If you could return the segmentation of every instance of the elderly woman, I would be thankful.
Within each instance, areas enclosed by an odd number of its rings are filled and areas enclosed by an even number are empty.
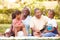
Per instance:
[[[30,12],[29,8],[25,7],[24,7],[22,11],[22,22],[24,23],[26,30],[29,36],[29,29],[30,27],[29,22],[31,18],[30,13]]]

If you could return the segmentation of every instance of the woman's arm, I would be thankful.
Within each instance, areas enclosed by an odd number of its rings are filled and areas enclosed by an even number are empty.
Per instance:
[[[28,34],[26,31],[26,29],[24,25],[22,23],[22,29],[24,33],[24,36],[27,36]]]

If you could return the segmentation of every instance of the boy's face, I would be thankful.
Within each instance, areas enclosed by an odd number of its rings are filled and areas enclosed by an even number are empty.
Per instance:
[[[53,18],[54,16],[52,12],[48,11],[48,16],[49,18]]]

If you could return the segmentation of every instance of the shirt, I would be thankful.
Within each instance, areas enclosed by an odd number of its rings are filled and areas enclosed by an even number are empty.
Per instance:
[[[23,22],[21,20],[13,19],[13,23],[12,21],[13,27],[13,29],[14,31],[16,27],[17,29],[16,30],[20,30],[21,28],[19,25]],[[15,26],[16,25],[18,26]]]
[[[39,30],[42,30],[45,26],[47,23],[46,17],[42,15],[40,19],[38,19],[34,16],[31,18],[30,23],[30,28],[34,27]]]
[[[52,19],[48,18],[48,22],[47,25],[52,25],[52,27],[57,27],[57,23],[55,19]]]
[[[52,19],[47,17],[47,22],[48,20],[47,25],[50,25],[56,29],[53,31],[54,34],[58,34],[58,32],[56,28],[57,28],[57,23],[55,19]]]
[[[29,24],[31,17],[32,16],[26,16],[28,17],[24,20],[22,20],[22,21],[25,26],[27,32],[29,35],[29,31],[30,25]]]
[[[21,20],[13,19],[13,24],[14,24],[17,25],[15,24],[19,25],[23,22]]]

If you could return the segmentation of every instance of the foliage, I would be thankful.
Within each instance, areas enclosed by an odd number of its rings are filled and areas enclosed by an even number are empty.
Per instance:
[[[0,9],[0,23],[3,23],[1,24],[6,23],[11,23],[11,16],[12,12],[16,10],[17,9],[18,10],[22,10],[25,6],[29,7],[31,12],[31,16],[35,15],[34,14],[34,9],[37,8],[41,9],[43,13],[45,12],[44,16],[45,15],[47,15],[47,11],[48,11],[45,6],[42,6],[43,1],[47,1],[45,0],[28,0],[31,2],[26,1],[22,3],[20,0],[18,3],[20,6],[19,8],[15,8],[9,9],[6,7],[5,7],[2,9]],[[60,13],[59,9],[60,9],[58,5],[54,8],[55,14],[56,12],[55,18],[59,19],[58,18],[60,17],[60,15],[59,11]],[[1,1],[0,0],[0,2],[1,2]]]
[[[11,9],[3,8],[5,9],[0,9],[0,24],[4,24],[7,23],[5,24],[11,23],[11,19],[12,21],[11,16],[12,12],[16,10],[15,9]]]
[[[55,18],[60,19],[60,9],[58,5],[57,5],[54,10],[55,12]]]
[[[2,9],[0,9],[0,14],[5,14],[9,15],[10,14],[14,11],[16,10],[14,9],[7,9],[6,7]]]

